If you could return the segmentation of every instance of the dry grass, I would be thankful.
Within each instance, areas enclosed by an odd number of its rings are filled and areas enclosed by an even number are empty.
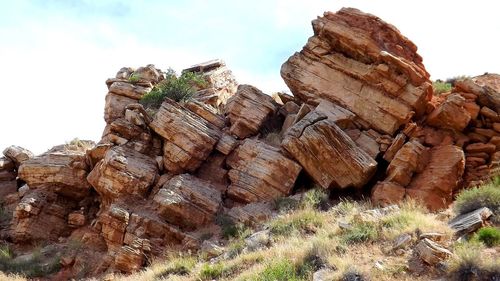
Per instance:
[[[400,205],[400,211],[389,214],[377,221],[369,223],[375,231],[375,235],[366,240],[362,239],[354,243],[345,237],[349,232],[339,227],[339,222],[347,222],[356,229],[361,223],[357,218],[361,212],[373,208],[369,202],[342,201],[325,212],[315,208],[316,204],[306,204],[302,201],[299,208],[281,214],[266,224],[273,233],[271,246],[254,252],[242,251],[241,240],[232,239],[225,249],[238,248],[232,255],[211,262],[198,259],[189,274],[183,276],[175,275],[167,275],[160,279],[158,275],[169,267],[169,262],[157,262],[142,272],[128,277],[121,277],[115,280],[212,280],[245,280],[256,281],[279,280],[311,280],[312,273],[321,267],[332,268],[332,280],[341,280],[348,272],[357,272],[374,280],[385,280],[389,281],[404,280],[420,281],[429,280],[430,276],[422,276],[418,277],[408,274],[407,261],[411,254],[411,249],[399,256],[390,251],[394,237],[404,233],[414,234],[417,230],[452,234],[446,223],[441,221],[414,202],[406,202]],[[382,262],[382,270],[374,266],[376,262]]]
[[[88,150],[92,149],[95,145],[96,144],[92,141],[86,140],[81,140],[77,138],[74,138],[74,139],[66,143],[64,148],[67,150],[74,151],[85,152]]]
[[[0,281],[26,281],[29,280],[20,275],[16,274],[6,274],[0,271]]]

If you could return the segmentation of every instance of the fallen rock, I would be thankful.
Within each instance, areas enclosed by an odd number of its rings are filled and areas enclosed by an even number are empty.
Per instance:
[[[271,239],[270,231],[268,230],[263,230],[254,233],[250,236],[247,238],[245,238],[246,249],[249,251],[254,251],[265,248],[266,247],[270,245]]]
[[[457,235],[461,235],[473,232],[483,226],[485,221],[491,216],[493,215],[492,211],[488,207],[483,207],[473,211],[456,217],[449,222],[449,226],[455,231]]]
[[[221,136],[221,130],[186,108],[173,101],[167,99],[163,103],[149,126],[165,140],[163,145],[164,165],[166,170],[172,173],[179,174],[185,171],[192,172],[196,170],[212,151]]]
[[[453,254],[448,250],[442,246],[426,238],[424,238],[415,246],[414,251],[418,256],[422,260],[426,263],[432,266],[436,265],[440,262],[443,261]]]
[[[471,119],[471,117],[468,110],[464,108],[465,100],[463,97],[457,94],[452,94],[447,96],[446,100],[436,108],[433,112],[428,115],[426,120],[427,124],[435,127],[447,129],[453,129],[459,131],[461,131],[467,126]]]
[[[445,145],[432,148],[430,151],[430,159],[423,172],[418,174],[414,177],[406,190],[407,196],[423,203],[430,210],[437,210],[447,207],[452,200],[453,193],[457,188],[461,182],[465,167],[465,160],[464,153],[461,148],[453,145]]]
[[[143,96],[151,90],[151,88],[139,86],[140,85],[133,85],[132,83],[122,82],[115,82],[111,84],[108,91],[114,94],[126,97],[136,100],[140,100]]]
[[[311,177],[322,187],[326,189],[335,187],[340,188],[345,188],[350,186],[361,187],[366,184],[376,171],[377,162],[373,159],[364,151],[357,146],[348,135],[341,130],[331,119],[317,111],[313,111],[288,130],[282,143],[282,147],[294,157],[302,166]]]
[[[4,155],[15,163],[16,167],[19,167],[20,164],[25,161],[34,157],[34,154],[30,151],[21,147],[12,145],[6,148],[3,152]],[[6,163],[5,160],[4,163]]]
[[[201,244],[201,251],[208,259],[213,258],[219,256],[224,253],[224,248],[221,247],[212,241],[206,240]]]
[[[231,168],[228,173],[231,184],[228,188],[228,196],[235,200],[247,203],[259,201],[265,201],[284,196],[289,195],[301,168],[298,164],[284,156],[279,149],[259,141],[252,139],[245,139],[239,147],[229,155],[226,161],[227,165]]]
[[[405,188],[397,183],[389,182],[378,182],[373,188],[371,194],[371,200],[376,204],[383,206],[388,206],[400,202],[404,199],[406,192]]]
[[[225,108],[225,112],[230,122],[230,133],[241,139],[248,137],[257,133],[264,123],[272,114],[276,112],[276,108],[275,103],[271,97],[265,94],[255,87],[248,85],[239,85],[236,94],[229,99]]]
[[[114,264],[115,268],[123,272],[127,273],[131,273],[140,269],[141,269],[145,261],[145,258],[141,250],[128,246],[122,246],[116,254]]]
[[[158,206],[158,211],[167,222],[187,228],[194,228],[208,223],[212,221],[220,207],[222,201],[220,192],[214,187],[210,187],[209,183],[188,174],[182,174],[174,177],[167,182],[163,186],[155,196],[153,200]]]
[[[118,95],[111,93],[106,94],[105,102],[104,117],[105,121],[109,124],[115,120],[119,118],[123,118],[125,115],[125,110],[128,105],[137,103],[137,100],[129,97]]]

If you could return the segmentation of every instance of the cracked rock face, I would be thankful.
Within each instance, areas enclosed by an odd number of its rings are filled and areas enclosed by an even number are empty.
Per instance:
[[[339,128],[333,120],[317,111],[313,111],[307,115],[290,129],[288,131],[282,143],[283,148],[291,154],[302,166],[313,179],[322,187],[326,189],[334,187],[340,188],[344,188],[352,186],[357,187],[361,187],[368,182],[371,177],[376,171],[377,163],[372,157],[363,150],[344,132]]]
[[[228,173],[231,184],[228,188],[228,196],[235,200],[247,203],[259,201],[264,201],[284,196],[289,195],[301,168],[296,162],[286,157],[276,148],[262,142],[251,139],[247,139],[227,158],[227,165],[231,168]]]
[[[432,93],[429,75],[423,66],[421,57],[416,53],[417,47],[395,28],[376,17],[351,8],[345,8],[336,13],[326,12],[323,16],[313,21],[314,36],[309,39],[302,51],[293,55],[282,66],[281,75],[295,96],[308,103],[318,103],[320,99],[327,99],[340,105],[354,113],[379,132],[391,135],[402,125],[406,123],[414,116],[424,113],[426,103]]]

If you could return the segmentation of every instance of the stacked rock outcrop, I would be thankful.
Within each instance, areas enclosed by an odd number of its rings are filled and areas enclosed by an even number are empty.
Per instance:
[[[457,82],[451,93],[433,97],[431,82],[415,45],[395,28],[376,17],[353,9],[343,9],[336,13],[328,12],[312,22],[314,33],[301,52],[296,53],[283,64],[281,74],[294,96],[279,94],[275,100],[254,86],[239,85],[221,60],[217,60],[193,66],[183,71],[199,73],[208,83],[199,87],[191,100],[180,102],[166,99],[154,113],[139,103],[142,97],[169,77],[151,64],[137,69],[123,68],[106,83],[108,88],[104,112],[106,124],[101,140],[96,144],[88,142],[58,146],[39,156],[19,147],[8,147],[0,161],[0,192],[6,216],[1,219],[0,238],[13,243],[15,250],[26,249],[22,245],[46,242],[63,244],[78,240],[83,244],[78,251],[64,257],[62,266],[69,276],[78,276],[85,267],[89,276],[111,271],[130,272],[141,268],[152,257],[174,250],[200,249],[204,230],[219,231],[218,221],[224,220],[252,224],[272,216],[273,200],[315,185],[325,189],[354,189],[371,192],[373,202],[388,204],[411,198],[424,202],[432,211],[447,207],[458,189],[479,183],[497,169],[500,155],[500,75],[485,75]]]

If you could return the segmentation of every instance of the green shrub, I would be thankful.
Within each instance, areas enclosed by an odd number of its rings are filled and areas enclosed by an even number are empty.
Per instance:
[[[58,255],[54,256],[44,260],[42,260],[40,253],[34,253],[31,258],[19,261],[15,260],[12,252],[9,247],[3,245],[0,249],[0,271],[7,273],[14,273],[23,275],[29,278],[36,277],[43,277],[58,271],[60,268],[60,260]]]
[[[299,201],[289,197],[281,197],[274,200],[274,208],[280,212],[286,212],[294,210],[298,208],[299,206]]]
[[[470,76],[464,75],[458,75],[460,76],[455,76],[451,78],[446,79],[445,83],[448,83],[452,85],[453,87],[457,81],[466,79],[470,78]]]
[[[129,78],[128,81],[131,83],[136,83],[140,81],[140,76],[136,74],[133,73]]]
[[[316,211],[308,209],[304,209],[278,218],[271,221],[269,225],[271,233],[278,235],[289,236],[297,232],[302,233],[312,231],[314,231],[316,227],[321,227],[323,224],[323,218]]]
[[[239,223],[235,223],[229,216],[222,214],[221,214],[217,216],[215,221],[217,225],[221,226],[222,234],[223,238],[227,239],[232,238],[244,238],[248,237],[251,233],[250,229],[244,225]]]
[[[458,195],[454,204],[454,210],[458,215],[467,213],[473,211],[482,207],[488,207],[494,214],[492,220],[495,222],[500,222],[500,186],[493,181],[487,184],[478,187],[462,190]]]
[[[315,209],[320,209],[324,210],[328,208],[329,202],[328,193],[323,189],[319,187],[316,187],[312,189],[307,191],[302,199],[301,204],[302,206],[307,208],[308,207]]]
[[[217,264],[204,264],[201,269],[199,273],[199,276],[201,280],[208,280],[217,279],[223,276],[224,272],[224,268],[223,264],[219,263],[215,263]]]
[[[447,83],[440,80],[437,80],[433,82],[433,86],[434,92],[435,95],[439,95],[443,93],[451,91],[452,87],[452,85],[451,83]]]
[[[487,259],[481,256],[484,248],[483,244],[479,243],[472,239],[471,241],[458,243],[454,246],[454,254],[449,262],[448,271],[448,280],[458,281],[467,280],[499,280],[500,276],[500,260],[496,259]]]
[[[484,227],[480,229],[479,229],[475,235],[474,234],[474,239],[475,239],[483,243],[487,246],[489,247],[493,247],[499,245],[500,245],[500,229],[499,229],[495,227]]]
[[[352,228],[344,230],[341,236],[341,240],[345,243],[348,244],[365,242],[374,241],[378,238],[378,232],[375,224],[364,222],[360,222],[352,224]]]
[[[171,257],[171,258],[168,262],[165,269],[163,271],[156,275],[156,278],[159,279],[167,277],[169,275],[186,275],[190,273],[196,264],[197,261],[195,257],[189,256],[179,256],[177,257]]]
[[[177,76],[173,70],[169,69],[167,72],[166,78],[160,82],[148,93],[141,98],[140,103],[146,108],[159,108],[165,99],[168,98],[178,102],[189,100],[196,91],[197,88],[205,86],[206,82],[202,76],[198,74],[190,72],[186,72],[179,76]]]

